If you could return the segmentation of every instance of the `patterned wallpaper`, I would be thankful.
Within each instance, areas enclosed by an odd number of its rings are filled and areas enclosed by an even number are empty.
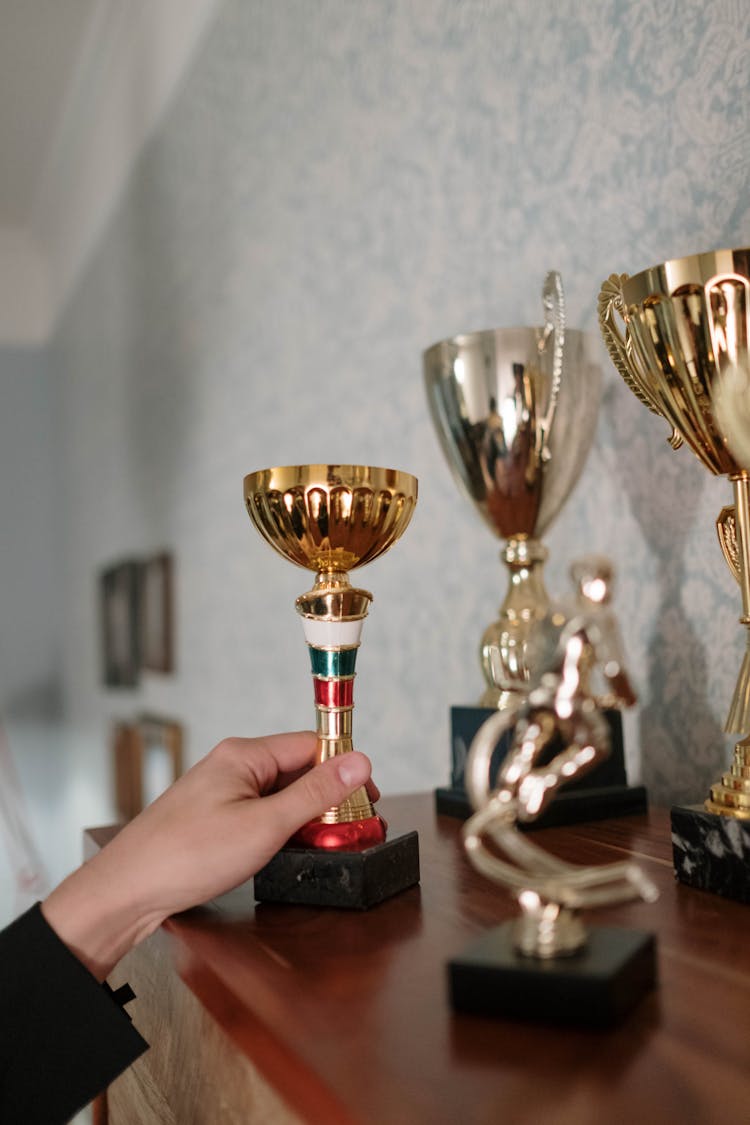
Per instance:
[[[668,257],[750,241],[748,174],[750,8],[740,0],[359,0],[227,0],[178,95],[134,171],[121,204],[65,314],[53,347],[63,384],[61,491],[66,511],[64,552],[65,684],[70,729],[91,783],[105,776],[101,747],[110,716],[147,708],[176,715],[187,725],[190,758],[201,756],[220,736],[312,725],[312,693],[294,597],[307,587],[306,575],[276,557],[252,530],[241,501],[242,476],[254,468],[300,461],[366,461],[406,468],[420,477],[420,504],[408,533],[390,553],[360,574],[376,597],[365,628],[355,695],[355,742],[373,757],[378,781],[387,792],[423,789],[446,781],[449,762],[448,705],[476,700],[482,687],[476,648],[504,590],[497,544],[457,492],[430,427],[421,380],[421,352],[429,343],[462,330],[538,321],[540,281],[550,267],[564,274],[570,325],[593,330],[599,282],[611,272],[632,272]],[[654,799],[700,799],[730,750],[721,728],[744,645],[738,594],[717,546],[712,521],[732,494],[726,481],[711,479],[686,450],[670,451],[667,427],[645,411],[620,381],[602,350],[605,386],[597,437],[584,479],[550,535],[549,589],[565,592],[569,560],[591,549],[611,554],[619,570],[617,605],[640,702],[625,724],[631,775],[644,777]],[[102,562],[166,546],[177,555],[178,672],[171,680],[150,676],[136,693],[107,693],[99,687],[93,573]]]

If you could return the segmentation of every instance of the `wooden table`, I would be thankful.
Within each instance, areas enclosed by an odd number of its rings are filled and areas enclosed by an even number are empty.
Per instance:
[[[667,812],[540,831],[534,837],[569,862],[603,862],[634,856],[660,888],[658,904],[630,904],[599,911],[593,921],[652,930],[658,934],[660,986],[618,1030],[603,1032],[558,1029],[453,1014],[447,1002],[446,962],[482,931],[516,913],[507,896],[472,871],[458,843],[459,822],[434,814],[431,794],[382,800],[381,807],[393,830],[419,829],[423,884],[366,913],[254,904],[249,885],[203,908],[171,919],[119,966],[112,983],[129,979],[139,996],[129,1009],[152,1049],[109,1089],[110,1125],[305,1121],[332,1125],[437,1125],[441,1123],[559,1125],[750,1122],[750,909],[674,883]],[[88,833],[91,848],[105,843],[112,828]]]

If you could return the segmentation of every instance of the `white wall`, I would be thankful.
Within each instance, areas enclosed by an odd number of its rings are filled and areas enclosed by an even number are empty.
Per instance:
[[[68,819],[68,775],[60,725],[60,572],[64,498],[57,447],[59,414],[56,383],[48,351],[1,348],[0,353],[0,925],[31,900],[17,893],[15,867],[18,862],[42,857],[46,875],[57,879],[80,857],[80,833],[77,818]],[[18,831],[25,826],[37,854],[20,850]]]
[[[641,0],[363,2],[279,0],[272,4],[227,0],[171,108],[135,169],[125,197],[65,312],[54,344],[62,401],[62,464],[55,481],[64,497],[64,683],[70,735],[91,802],[106,789],[110,717],[155,708],[184,721],[192,760],[222,736],[311,725],[312,706],[306,654],[292,602],[309,581],[262,544],[243,512],[241,477],[254,468],[299,461],[366,461],[406,468],[420,476],[420,504],[412,526],[394,550],[360,575],[375,597],[360,656],[354,731],[386,791],[426,789],[448,776],[448,703],[472,701],[481,691],[475,648],[503,593],[496,545],[454,488],[430,427],[421,382],[420,351],[436,339],[474,327],[538,321],[540,280],[552,266],[564,273],[571,325],[594,329],[598,283],[612,271],[635,271],[662,258],[749,240],[747,57],[750,13],[724,0],[689,0],[666,9]],[[666,429],[637,403],[603,357],[608,377],[599,431],[587,478],[551,535],[550,586],[562,592],[567,561],[586,550],[608,551],[620,568],[619,607],[642,707],[627,723],[629,754],[658,798],[699,798],[728,752],[720,728],[743,646],[737,594],[713,540],[713,520],[730,490],[666,444]],[[150,678],[134,693],[100,688],[94,576],[101,563],[167,547],[177,562],[177,674]]]
[[[55,689],[57,653],[53,641],[58,612],[54,596],[54,584],[59,564],[55,554],[60,550],[61,510],[64,501],[59,478],[59,465],[55,452],[57,413],[56,392],[47,351],[0,348],[0,713],[10,708],[37,706]]]

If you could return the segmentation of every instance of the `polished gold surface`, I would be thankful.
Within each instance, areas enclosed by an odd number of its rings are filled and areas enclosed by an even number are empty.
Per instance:
[[[460,489],[495,535],[508,541],[502,556],[509,570],[508,590],[497,620],[486,629],[479,648],[486,685],[481,704],[509,708],[526,692],[529,674],[526,658],[526,639],[533,624],[544,616],[550,603],[542,578],[546,550],[539,540],[563,506],[579,478],[595,434],[601,382],[594,337],[566,328],[560,275],[548,273],[543,292],[545,324],[538,327],[505,328],[459,335],[435,344],[424,352],[423,367],[428,402],[440,445]]]
[[[729,816],[745,820],[750,819],[750,793],[747,788],[742,792],[738,792],[734,789],[726,785],[726,775],[720,781],[711,786],[710,797],[704,801],[706,810],[720,815]]]
[[[317,730],[322,736],[332,739],[339,739],[343,736],[350,738],[352,733],[352,708],[342,708],[318,706],[316,710],[317,714]]]
[[[722,551],[730,570],[739,585],[741,581],[741,562],[740,551],[738,543],[736,513],[734,506],[725,506],[721,511],[716,521],[717,534]]]
[[[735,745],[733,761],[728,771],[711,789],[710,797],[706,802],[706,809],[723,814],[730,808],[733,816],[743,819],[750,819],[750,736]]]
[[[581,907],[603,905],[640,897],[652,902],[657,892],[645,874],[631,862],[586,868],[560,861],[519,831],[517,825],[535,820],[549,805],[561,787],[586,773],[610,753],[609,729],[602,716],[592,681],[597,669],[609,687],[610,706],[628,707],[636,701],[624,665],[616,620],[611,609],[612,571],[607,559],[592,557],[579,560],[571,569],[577,595],[570,603],[557,606],[534,628],[529,642],[536,653],[536,682],[522,703],[492,716],[482,725],[472,743],[466,765],[467,790],[475,812],[462,829],[469,860],[481,873],[513,891],[522,910],[513,930],[516,949],[525,956],[547,959],[578,952],[586,943],[586,932],[577,912]],[[493,760],[499,742],[507,734],[512,742],[500,766],[494,790],[489,789]],[[562,748],[550,758],[548,753],[557,743]]]
[[[480,645],[481,664],[487,686],[480,700],[483,706],[495,706],[501,711],[512,707],[520,697],[519,684],[525,690],[535,671],[529,660],[528,639],[534,625],[544,619],[550,604],[543,578],[543,567],[548,555],[546,547],[537,539],[511,538],[500,555],[507,567],[509,580],[506,595],[500,607],[498,619],[490,624],[483,634]]]
[[[340,585],[334,589],[322,587],[318,582],[312,590],[296,599],[296,607],[300,613],[323,620],[349,621],[358,620],[367,615],[372,596],[368,591],[354,588],[350,586],[344,587]],[[326,572],[322,577],[324,582],[329,576]],[[339,577],[339,582],[346,576],[342,574]]]
[[[302,567],[318,572],[344,572],[372,561],[391,547],[408,526],[417,501],[417,479],[407,473],[393,469],[356,465],[300,465],[272,468],[248,474],[244,480],[245,502],[249,516],[264,539],[284,557]]]
[[[748,373],[748,314],[750,310],[750,248],[717,251],[668,261],[634,275],[612,275],[602,287],[599,300],[600,327],[614,364],[637,397],[654,412],[663,416],[672,428],[671,443],[676,447],[684,441],[713,473],[731,475],[747,467],[739,464],[730,449],[731,436],[716,409],[716,401],[721,399],[725,385],[737,368]],[[616,313],[626,322],[625,335],[620,330]]]
[[[317,573],[313,587],[295,600],[298,613],[319,626],[346,628],[366,617],[373,594],[351,586],[347,571],[362,566],[383,554],[400,538],[410,521],[417,501],[418,483],[414,476],[398,470],[362,465],[316,465],[281,466],[250,473],[244,479],[244,499],[251,521],[269,545],[289,561]],[[316,703],[317,762],[352,751],[352,703],[343,706]],[[328,810],[319,820],[328,825],[353,823],[375,817],[375,810],[363,786],[337,807]],[[321,635],[312,646],[318,653],[349,653],[359,645],[358,637],[338,643]],[[338,673],[328,676],[320,673],[317,678],[341,683],[353,680],[353,674]]]
[[[743,609],[741,623],[750,627],[750,343],[750,248],[720,250],[663,262],[632,277],[613,274],[602,286],[599,299],[600,327],[611,358],[630,389],[651,411],[664,417],[671,428],[670,442],[675,449],[684,442],[713,474],[729,476],[733,482],[735,506],[723,509],[717,521],[717,532],[724,556],[741,589]],[[747,648],[724,730],[746,734],[750,729],[750,652]],[[712,787],[709,810],[735,816],[746,816],[750,801],[744,789],[726,781],[726,777]],[[734,754],[746,762],[741,742]]]

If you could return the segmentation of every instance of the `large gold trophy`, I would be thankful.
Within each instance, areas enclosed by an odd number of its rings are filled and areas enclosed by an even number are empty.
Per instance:
[[[547,551],[540,538],[559,513],[579,479],[595,435],[602,379],[593,336],[566,327],[561,277],[554,270],[548,274],[543,288],[544,324],[537,327],[505,328],[459,335],[432,345],[422,356],[428,404],[443,452],[459,487],[497,538],[507,541],[501,556],[508,569],[508,586],[497,620],[486,627],[479,650],[486,684],[479,705],[509,710],[522,702],[528,687],[527,639],[534,624],[544,618],[551,603],[542,577]]]
[[[470,814],[464,776],[467,753],[476,732],[494,710],[513,711],[523,703],[535,673],[528,643],[533,628],[546,617],[552,607],[542,574],[548,551],[541,538],[558,516],[581,476],[596,430],[601,389],[600,347],[595,335],[567,328],[561,275],[550,270],[542,287],[543,325],[506,328],[462,334],[434,344],[423,353],[423,371],[428,402],[438,439],[456,482],[496,538],[506,541],[500,556],[507,567],[507,588],[497,619],[486,627],[479,647],[485,687],[478,705],[451,705],[451,784],[435,791],[438,812],[462,816]],[[610,709],[606,717],[611,729],[612,754],[582,786],[571,787],[550,811],[547,823],[642,811],[645,806],[645,789],[627,786],[620,714]]]
[[[312,588],[295,600],[310,655],[315,701],[318,763],[352,750],[353,687],[357,652],[372,593],[351,585],[348,572],[377,558],[397,541],[408,526],[417,501],[417,480],[406,472],[363,465],[300,465],[265,469],[244,478],[245,504],[251,520],[262,536],[282,557],[316,574]],[[341,804],[302,828],[290,843],[255,879],[255,896],[263,901],[292,901],[327,905],[367,907],[419,880],[416,832],[387,841],[385,822],[377,815],[363,786]]]
[[[634,275],[612,275],[603,285],[599,299],[600,326],[612,360],[629,387],[644,405],[664,418],[672,428],[671,446],[686,445],[713,474],[728,476],[733,485],[735,504],[724,508],[716,521],[719,539],[725,558],[741,589],[743,612],[739,622],[750,628],[750,254],[745,248],[715,251],[668,261]],[[735,747],[733,763],[727,773],[712,786],[704,807],[674,808],[672,814],[675,867],[682,881],[750,902],[750,869],[742,854],[750,851],[750,648],[745,654],[724,730],[746,735]]]

